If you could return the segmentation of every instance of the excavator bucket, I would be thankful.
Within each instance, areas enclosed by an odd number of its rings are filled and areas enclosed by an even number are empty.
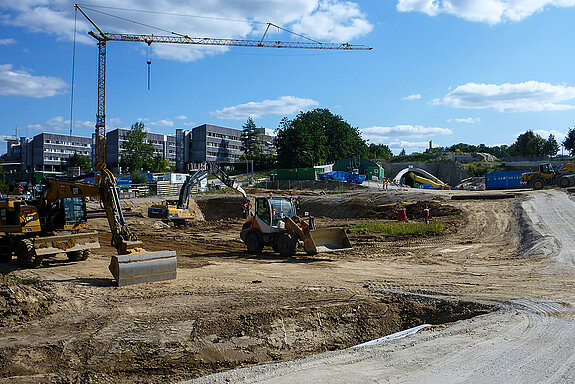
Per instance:
[[[304,241],[304,248],[307,254],[315,254],[323,252],[339,251],[340,250],[352,249],[351,244],[344,230],[340,228],[324,228],[322,229],[310,230]]]
[[[148,252],[140,250],[124,255],[116,255],[112,256],[109,269],[116,281],[118,286],[123,286],[147,282],[153,282],[176,279],[177,260],[175,251],[170,251]]]

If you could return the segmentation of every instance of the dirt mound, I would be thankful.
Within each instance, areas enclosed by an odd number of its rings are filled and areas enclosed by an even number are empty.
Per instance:
[[[307,212],[314,216],[338,219],[351,218],[367,218],[392,220],[397,219],[397,210],[401,207],[406,208],[407,216],[412,219],[423,218],[424,214],[424,209],[429,209],[431,217],[437,217],[457,215],[461,214],[461,210],[453,206],[434,200],[410,202],[405,202],[395,201],[391,202],[385,201],[380,202],[378,199],[370,199],[347,197],[338,197],[334,203],[334,198],[319,198],[301,198],[300,213]]]
[[[52,308],[56,301],[54,293],[50,286],[34,278],[21,278],[9,275],[0,275],[0,326],[10,326],[41,317],[52,312]]]

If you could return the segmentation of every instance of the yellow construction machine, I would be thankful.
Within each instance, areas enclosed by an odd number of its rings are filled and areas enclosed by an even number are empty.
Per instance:
[[[334,228],[316,229],[314,218],[306,213],[303,217],[297,216],[296,208],[292,198],[270,196],[264,197],[256,197],[253,215],[244,223],[240,236],[247,248],[248,253],[256,254],[262,252],[265,245],[270,246],[283,257],[290,257],[296,254],[298,247],[302,242],[306,253],[312,255],[322,252],[338,251],[352,248],[349,240],[344,230],[340,228]]]
[[[567,188],[575,184],[575,164],[571,163],[563,163],[559,169],[555,171],[550,163],[541,163],[537,171],[523,173],[521,176],[521,183],[530,187],[536,190],[542,189],[543,187],[551,185],[557,185],[563,188]]]
[[[5,261],[11,259],[14,250],[19,265],[27,268],[39,266],[44,257],[65,252],[70,260],[86,260],[91,249],[100,247],[96,232],[84,233],[79,230],[86,228],[86,197],[97,197],[105,211],[112,236],[111,245],[117,249],[118,255],[112,256],[109,268],[119,286],[145,282],[176,279],[177,260],[175,251],[146,252],[142,247],[142,243],[129,229],[124,218],[118,195],[118,189],[113,174],[104,167],[101,171],[74,178],[48,178],[38,200],[26,201],[15,199],[6,199],[0,203],[1,231],[5,233],[0,237],[2,256]],[[90,182],[80,181],[84,178],[91,178]]]
[[[158,205],[153,205],[148,208],[148,217],[153,218],[158,218],[165,222],[172,222],[176,225],[181,225],[190,220],[195,218],[194,212],[190,212],[189,206],[190,196],[193,188],[201,182],[206,177],[211,174],[215,175],[223,184],[241,193],[246,200],[247,198],[246,194],[241,186],[234,181],[214,162],[207,162],[198,170],[193,174],[188,175],[179,192],[179,196],[178,200],[167,200]]]

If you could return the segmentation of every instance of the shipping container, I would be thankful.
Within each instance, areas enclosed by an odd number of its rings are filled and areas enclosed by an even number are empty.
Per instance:
[[[277,180],[297,180],[297,173],[296,169],[277,169]]]
[[[525,186],[521,184],[521,175],[528,171],[509,171],[507,172],[489,172],[485,174],[485,189],[499,189],[520,188],[524,188]]]
[[[297,168],[296,171],[297,180],[317,180],[317,172],[315,168]]]

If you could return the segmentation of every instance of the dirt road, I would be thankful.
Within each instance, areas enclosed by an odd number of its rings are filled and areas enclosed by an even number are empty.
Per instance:
[[[149,250],[174,249],[178,254],[178,276],[177,280],[116,288],[106,267],[113,252],[105,219],[90,219],[90,228],[98,231],[102,248],[86,262],[72,263],[61,256],[34,270],[19,270],[12,264],[0,264],[0,383],[173,383],[224,371],[228,372],[202,381],[226,381],[290,380],[290,374],[319,375],[336,379],[343,370],[335,371],[330,361],[350,366],[364,362],[384,371],[361,369],[371,379],[397,381],[391,373],[407,372],[404,378],[440,377],[468,353],[484,363],[475,367],[487,375],[495,357],[486,352],[501,344],[510,346],[501,350],[501,364],[517,362],[530,349],[512,342],[533,334],[549,351],[549,368],[560,361],[550,362],[557,352],[553,343],[570,322],[574,271],[550,258],[559,246],[542,229],[540,234],[528,222],[540,223],[545,219],[521,213],[521,205],[533,204],[532,212],[539,212],[541,199],[549,195],[551,203],[565,201],[558,209],[562,215],[572,209],[569,199],[559,199],[562,192],[546,191],[532,193],[533,200],[512,199],[477,201],[447,201],[447,193],[416,193],[409,191],[355,192],[349,195],[302,195],[302,209],[318,217],[318,227],[347,226],[356,222],[393,219],[399,203],[406,206],[410,220],[420,220],[425,206],[431,209],[433,220],[443,221],[448,228],[443,235],[397,238],[366,232],[349,233],[354,250],[308,257],[302,252],[294,258],[282,258],[267,250],[256,256],[247,255],[238,236],[241,226],[241,200],[234,196],[212,196],[196,201],[207,221],[177,230],[149,218],[128,217],[128,223]],[[351,354],[335,352],[275,367],[257,367],[252,371],[229,371],[235,368],[285,361],[349,347],[424,323],[440,325],[430,330],[373,349],[357,348]],[[517,253],[520,244],[540,244],[542,239],[550,240],[545,252]],[[126,202],[132,209],[144,212],[151,201]],[[529,353],[535,359],[547,362],[542,354]],[[305,369],[318,366],[326,368],[325,372]],[[384,361],[372,360],[374,356],[385,356]],[[572,347],[561,343],[566,354]],[[471,369],[470,381],[478,378]]]
[[[248,383],[379,383],[383,382],[406,383],[452,383],[456,382],[475,383],[495,382],[518,383],[567,383],[575,381],[575,345],[571,342],[575,337],[575,297],[573,293],[575,272],[574,263],[575,203],[566,193],[556,190],[532,192],[516,206],[521,230],[519,236],[523,245],[514,257],[520,268],[509,273],[519,273],[525,281],[510,281],[506,279],[494,280],[492,274],[501,272],[500,267],[506,264],[504,253],[493,254],[494,265],[485,275],[479,290],[474,296],[481,297],[484,293],[498,291],[501,299],[507,298],[491,313],[460,321],[444,328],[424,330],[417,334],[383,344],[317,355],[297,361],[233,371],[192,381],[198,383],[241,382]],[[476,219],[507,233],[508,242],[512,240],[511,232],[501,227],[501,217],[490,218],[480,215]],[[468,266],[477,265],[477,259],[471,257]],[[540,285],[540,289],[535,289],[534,285]]]

